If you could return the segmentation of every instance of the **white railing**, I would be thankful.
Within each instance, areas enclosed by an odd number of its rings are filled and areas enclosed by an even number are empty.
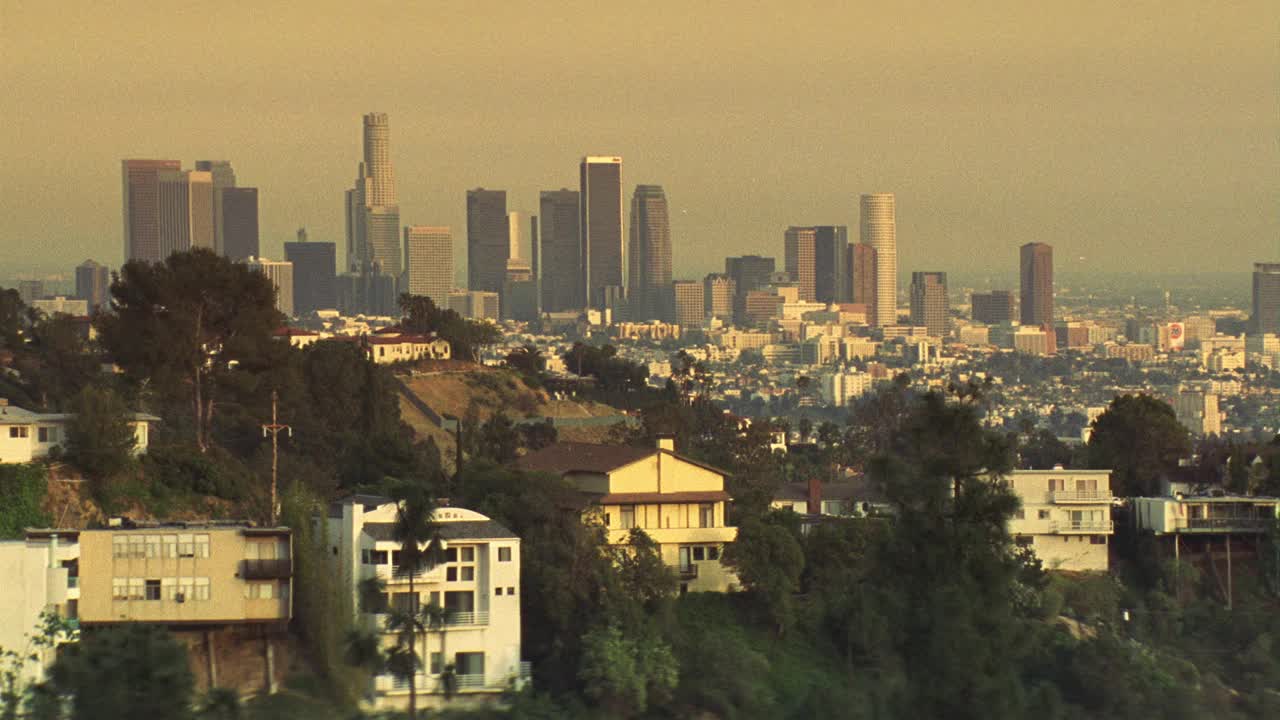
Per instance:
[[[519,664],[519,677],[523,679],[532,677],[532,663],[529,661],[521,661]]]
[[[481,625],[487,625],[489,622],[489,615],[488,611],[463,612],[455,612],[451,611],[447,613],[445,623],[450,626]]]
[[[1078,502],[1101,503],[1109,503],[1113,500],[1110,491],[1100,490],[1055,490],[1050,493],[1050,498],[1052,503],[1069,503]]]
[[[457,690],[477,689],[485,687],[485,676],[482,674],[455,674],[456,686]]]
[[[1050,523],[1050,533],[1105,533],[1113,531],[1113,523],[1109,520],[1080,520],[1078,521],[1054,521]]]

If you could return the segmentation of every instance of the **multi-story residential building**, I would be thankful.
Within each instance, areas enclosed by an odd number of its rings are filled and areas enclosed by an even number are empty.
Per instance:
[[[960,343],[968,345],[986,345],[990,344],[990,328],[978,325],[960,327],[958,331],[958,339]]]
[[[1052,327],[1054,322],[1053,249],[1049,244],[1032,242],[1024,245],[1020,248],[1020,304],[1022,324],[1040,327]]]
[[[615,156],[586,156],[580,164],[580,212],[582,289],[584,294],[580,306],[614,310],[626,284],[623,222],[622,179],[622,158]]]
[[[816,298],[815,246],[816,242],[816,233],[813,227],[793,227],[788,228],[784,234],[784,252],[785,270],[798,285],[800,299],[813,302]]]
[[[380,633],[384,648],[395,644],[395,634],[386,629],[387,609],[416,609],[432,605],[444,611],[442,627],[424,633],[421,652],[424,665],[413,680],[422,706],[441,707],[446,703],[445,675],[452,670],[457,692],[453,703],[475,704],[493,700],[529,676],[529,666],[521,661],[520,566],[520,539],[501,524],[475,511],[443,506],[432,514],[435,532],[445,544],[443,563],[428,567],[411,579],[394,571],[402,546],[395,538],[398,503],[382,496],[354,495],[331,505],[328,513],[329,539],[339,575],[366,629]],[[409,682],[385,673],[371,679],[375,708],[401,709],[408,705]],[[374,597],[362,591],[362,582],[377,580],[383,591]]]
[[[284,243],[285,259],[294,265],[293,290],[293,310],[300,317],[319,310],[333,309],[337,308],[336,279],[336,243],[307,241],[305,230],[299,230],[297,242]]]
[[[74,416],[66,413],[40,413],[9,405],[6,399],[0,397],[0,463],[24,463],[47,456],[56,447],[62,447],[66,440],[66,425]],[[135,441],[134,454],[141,454],[147,450],[151,424],[159,422],[160,417],[136,412],[128,422],[134,431]]]
[[[0,541],[0,576],[6,581],[0,585],[0,607],[4,608],[5,618],[0,624],[0,648],[18,653],[16,669],[23,683],[39,682],[44,671],[56,658],[56,648],[37,647],[29,640],[38,633],[42,613],[51,612],[63,618],[78,622],[79,589],[78,530],[29,530],[24,539]]]
[[[275,303],[277,310],[287,316],[294,317],[294,265],[288,261],[275,261],[264,258],[251,257],[246,260],[246,264],[251,268],[263,274],[270,280],[276,291]]]
[[[714,273],[707,275],[704,279],[704,298],[705,302],[704,313],[707,319],[718,319],[724,322],[728,323],[733,321],[733,311],[736,289],[734,280],[726,274]]]
[[[1134,363],[1150,361],[1155,357],[1155,349],[1153,345],[1145,343],[1134,343],[1120,344],[1110,343],[1103,346],[1106,358],[1122,358]]]
[[[1254,535],[1264,533],[1280,519],[1280,498],[1236,495],[1219,491],[1215,494],[1192,494],[1188,492],[1173,492],[1163,497],[1142,497],[1133,499],[1135,521],[1138,528],[1159,535],[1176,535],[1186,537],[1205,537],[1239,535]]]
[[[766,326],[772,321],[781,317],[785,298],[775,291],[762,289],[750,291],[745,295],[742,316],[740,324],[747,327],[758,328]]]
[[[1056,468],[1052,470],[1015,470],[1005,479],[1021,501],[1021,506],[1009,523],[1009,530],[1017,545],[1032,549],[1048,570],[1074,570],[1105,571],[1109,568],[1108,543],[1112,534],[1110,472],[1103,470],[1067,470]]]
[[[663,561],[677,570],[681,591],[724,591],[737,587],[736,575],[721,562],[724,547],[737,537],[737,528],[727,524],[726,505],[730,498],[724,488],[724,472],[677,454],[672,438],[660,438],[655,448],[577,443],[558,443],[526,455],[517,462],[523,470],[555,473],[574,485],[590,504],[585,516],[604,525],[610,544],[626,544],[632,528],[642,529],[660,545]]]
[[[862,372],[848,372],[824,375],[821,380],[821,391],[824,399],[828,404],[840,407],[848,406],[851,401],[869,392],[872,387],[872,379],[869,374]]]
[[[541,191],[540,196],[540,227],[537,256],[540,272],[542,309],[549,312],[559,312],[583,307],[581,283],[581,240],[578,192],[562,188],[557,191]]]
[[[717,337],[717,341],[722,347],[739,350],[758,350],[776,341],[777,337],[773,333],[744,331],[733,329],[725,332]]]
[[[927,326],[930,337],[940,338],[950,334],[950,312],[946,272],[912,272],[912,278],[910,300],[911,321],[914,326]]]
[[[110,286],[110,273],[107,267],[90,259],[76,267],[75,271],[76,287],[76,298],[86,302],[89,310],[93,311],[107,303]]]
[[[441,226],[406,226],[404,230],[405,265],[407,276],[407,293],[429,297],[438,307],[447,306],[448,294],[453,287],[453,244],[450,228]]]
[[[1003,290],[996,290],[989,293],[972,293],[971,298],[971,318],[976,322],[990,325],[1010,322],[1014,320],[1014,296],[1011,291]]]
[[[1178,421],[1194,435],[1218,435],[1222,433],[1221,416],[1217,395],[1213,393],[1193,390],[1180,392],[1173,398],[1173,405]]]
[[[1280,335],[1280,263],[1255,263],[1252,281],[1252,300],[1251,331],[1255,333],[1267,333]]]
[[[666,305],[672,281],[672,247],[668,202],[662,187],[658,185],[637,185],[632,198],[628,278],[629,299],[629,317],[633,320],[645,320],[665,318],[671,311]]]
[[[129,523],[98,530],[86,530],[79,533],[80,619],[83,625],[143,622],[180,626],[210,624],[288,623],[292,613],[292,558],[291,531],[287,528],[257,528],[243,523],[212,523],[140,524]]]
[[[1013,348],[1019,352],[1034,355],[1047,355],[1054,353],[1054,339],[1049,333],[1037,326],[1028,326],[1024,325],[1017,328],[1012,337]]]
[[[122,163],[122,188],[124,257],[126,261],[133,260],[156,262],[163,260],[160,237],[160,175],[162,171],[180,171],[181,163],[177,160],[124,159]]]
[[[894,193],[877,193],[861,195],[860,232],[861,242],[870,245],[875,251],[875,275],[876,279],[875,326],[893,325],[897,323],[897,282],[896,205]]]
[[[674,281],[670,287],[672,310],[670,320],[675,324],[680,325],[684,331],[702,328],[705,309],[704,288],[703,283],[698,281],[682,281]]]

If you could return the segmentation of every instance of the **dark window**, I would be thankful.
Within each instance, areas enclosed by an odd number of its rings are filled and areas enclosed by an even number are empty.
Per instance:
[[[515,589],[515,587],[508,587],[507,590],[507,595],[514,595],[516,594]]]
[[[379,550],[371,551],[371,564],[379,565],[383,565],[387,563],[388,559],[387,551]]]
[[[158,579],[149,579],[145,581],[145,594],[144,596],[146,600],[160,600],[161,596],[161,581]]]
[[[498,562],[509,562],[512,558],[511,547],[500,547],[498,550]]]
[[[1033,536],[1019,535],[1015,537],[1015,544],[1021,547],[1031,547],[1033,544]]]
[[[1050,511],[1042,509],[1038,511],[1038,519],[1044,520],[1045,519],[1049,519],[1050,515]]]
[[[420,596],[416,593],[401,592],[393,594],[393,604],[396,610],[404,612],[414,613],[418,611],[420,602]]]
[[[701,561],[705,559],[705,548],[701,546],[697,546],[692,549],[692,559],[696,561]]]
[[[707,548],[707,560],[718,560],[720,556],[720,548],[717,546],[711,546]]]
[[[1106,540],[1106,536],[1100,535],[1091,535],[1090,538],[1091,544],[1100,545],[1105,545],[1107,541]]]
[[[445,555],[445,560],[450,563],[458,561],[458,550],[456,547],[446,548]]]
[[[636,528],[635,515],[635,506],[622,506],[620,509],[620,526],[624,529]]]
[[[714,527],[714,504],[707,503],[705,504],[700,504],[699,511],[700,527]]]
[[[457,567],[448,567],[446,570],[446,580],[452,582],[457,580]]]
[[[503,588],[501,587],[496,587],[495,590],[495,595],[500,597],[503,593]]]

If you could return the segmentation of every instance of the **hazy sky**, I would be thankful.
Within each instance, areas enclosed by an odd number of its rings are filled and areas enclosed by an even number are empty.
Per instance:
[[[901,270],[1015,268],[1017,245],[1034,240],[1054,244],[1060,270],[1248,270],[1253,260],[1280,260],[1280,2],[1086,2],[916,3],[584,2],[71,2],[0,0],[0,192],[0,280],[21,272],[65,270],[89,256],[116,267],[122,260],[121,158],[231,159],[241,185],[260,187],[263,252],[271,257],[304,224],[313,239],[343,243],[343,193],[356,175],[363,112],[389,112],[402,223],[452,225],[459,272],[465,264],[465,189],[478,186],[507,189],[510,209],[536,209],[538,190],[577,186],[577,161],[584,154],[622,154],[627,195],[636,183],[661,183],[671,202],[676,277],[693,277],[720,268],[725,254],[781,254],[783,228],[791,224],[856,224],[860,192],[896,192]]]

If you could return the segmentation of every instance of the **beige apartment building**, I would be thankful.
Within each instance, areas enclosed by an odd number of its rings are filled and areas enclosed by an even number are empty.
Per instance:
[[[1018,546],[1032,548],[1047,570],[1088,571],[1106,571],[1109,567],[1108,544],[1112,534],[1110,472],[1105,470],[1066,470],[1057,468],[1052,470],[1015,470],[1005,478],[1023,503],[1008,526]]]
[[[610,544],[626,544],[632,528],[642,529],[660,546],[664,562],[676,569],[682,592],[695,591],[723,592],[737,588],[737,576],[721,562],[725,546],[736,539],[737,528],[727,524],[726,506],[730,498],[724,487],[724,472],[674,453],[674,440],[662,437],[654,448],[580,443],[558,443],[522,457],[518,465],[528,471],[556,473],[574,485],[588,501],[587,519],[604,524]]]
[[[168,625],[215,625],[286,622],[291,618],[292,578],[291,531],[287,528],[254,528],[243,524],[195,523],[141,526],[134,525],[82,531],[79,538],[81,599],[78,613],[83,625],[135,622],[161,623]]]

